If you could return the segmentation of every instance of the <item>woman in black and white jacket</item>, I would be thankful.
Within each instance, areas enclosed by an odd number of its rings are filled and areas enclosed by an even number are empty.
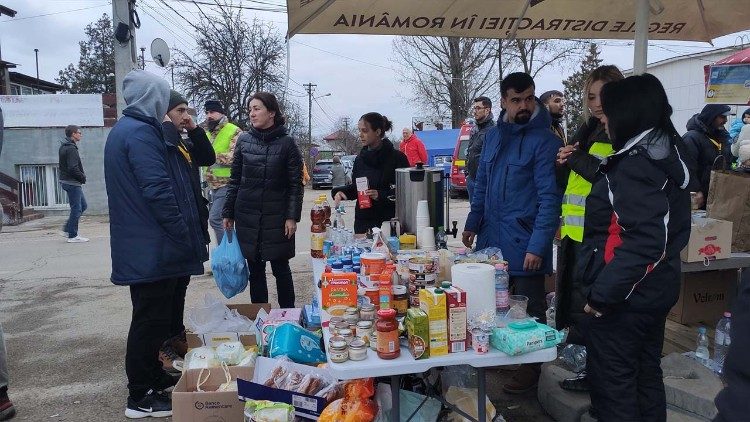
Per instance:
[[[666,421],[666,403],[660,363],[666,315],[678,299],[681,266],[679,254],[688,241],[690,233],[690,193],[691,178],[681,153],[681,140],[670,120],[672,110],[662,85],[653,75],[645,74],[606,84],[602,91],[603,120],[615,152],[604,160],[600,169],[604,176],[596,184],[587,200],[586,215],[587,226],[599,227],[605,236],[583,236],[594,252],[585,262],[577,262],[590,286],[585,310],[590,316],[584,321],[588,354],[588,371],[593,409],[601,421]]]

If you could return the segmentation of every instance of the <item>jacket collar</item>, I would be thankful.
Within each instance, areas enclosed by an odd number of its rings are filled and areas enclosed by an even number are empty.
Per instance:
[[[528,123],[522,124],[513,123],[508,121],[507,111],[503,110],[499,116],[497,124],[501,130],[506,130],[512,133],[516,133],[530,129],[537,128],[543,128],[548,131],[551,126],[552,121],[551,117],[544,106],[539,99],[536,99],[536,107]],[[540,111],[545,110],[545,113]]]
[[[655,129],[653,128],[649,128],[629,140],[623,147],[623,148],[618,151],[613,155],[620,155],[626,153],[638,144],[650,133]]]
[[[162,132],[162,125],[155,118],[148,116],[143,115],[135,110],[128,109],[123,110],[123,115],[127,116],[140,121],[144,123],[148,124],[158,129],[161,134]]]
[[[273,127],[267,130],[259,130],[251,126],[248,131],[252,136],[256,138],[262,142],[272,142],[282,137],[287,135],[287,131],[285,125],[278,125],[280,126]]]

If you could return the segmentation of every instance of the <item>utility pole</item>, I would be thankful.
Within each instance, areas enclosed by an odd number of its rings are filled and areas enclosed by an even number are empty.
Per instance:
[[[37,89],[38,89],[40,84],[39,73],[39,66],[38,55],[39,49],[37,48],[34,49],[35,54],[36,72],[36,81]]]
[[[309,83],[303,85],[306,89],[308,93],[308,145],[312,145],[312,138],[311,134],[312,130],[312,105],[314,89],[318,86],[315,84]]]
[[[175,88],[174,79],[174,65],[172,65],[170,66],[171,74],[171,84],[173,89],[177,89]]]
[[[122,23],[127,30],[127,34],[119,40],[113,38],[115,57],[115,73],[118,117],[122,115],[122,112],[126,106],[122,92],[123,81],[128,72],[136,68],[135,25],[131,16],[134,8],[135,0],[112,0],[113,20],[113,28],[116,34],[119,26]]]
[[[343,120],[344,127],[345,129],[343,146],[347,155],[349,152],[350,137],[349,124],[349,117],[345,117],[341,120]]]
[[[140,59],[141,57],[141,69],[144,70],[145,70],[145,55],[144,55],[146,47],[140,47],[141,54]]]

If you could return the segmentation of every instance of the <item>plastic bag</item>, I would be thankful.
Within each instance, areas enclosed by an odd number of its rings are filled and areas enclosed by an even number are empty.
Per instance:
[[[547,348],[553,347],[562,341],[564,334],[544,324],[538,323],[531,319],[511,323],[506,327],[494,328],[491,337],[491,343],[493,347],[511,356],[514,356]]]
[[[445,400],[450,403],[476,420],[478,420],[478,396],[477,389],[455,387],[451,385],[445,395]],[[496,410],[492,402],[486,397],[486,422],[492,421],[496,421]],[[453,411],[445,420],[452,422],[468,422],[470,420]],[[504,420],[501,415],[499,420]]]
[[[322,412],[318,420],[321,422],[370,422],[374,421],[378,411],[377,403],[371,399],[375,393],[374,382],[372,378],[346,381],[344,385],[344,397],[333,401]]]
[[[301,372],[295,369],[290,366],[291,360],[283,356],[276,359],[276,364],[262,384],[266,386],[308,395],[315,395],[323,389],[335,382],[315,374]]]
[[[242,315],[235,309],[230,310],[220,299],[210,294],[206,294],[202,304],[189,308],[186,312],[187,327],[192,333],[201,334],[215,332],[244,332],[255,333],[256,329],[253,321]]]
[[[295,415],[295,410],[293,406],[285,403],[275,402],[264,400],[247,400],[245,404],[245,409],[244,413],[246,420],[257,422],[293,422]]]
[[[247,287],[248,281],[249,271],[247,263],[240,249],[239,243],[236,237],[236,232],[233,230],[225,233],[219,246],[214,251],[211,260],[211,266],[217,286],[224,296],[229,299],[242,292]]]
[[[225,363],[229,365],[238,365],[242,358],[245,351],[243,346],[241,342],[235,341],[233,342],[226,342],[219,344],[216,348],[216,357],[220,362]]]
[[[587,351],[585,346],[573,344],[569,344],[565,346],[560,354],[560,359],[564,362],[566,367],[575,373],[579,373],[585,370],[586,368]]]
[[[189,351],[186,355],[184,369],[198,369],[215,367],[219,367],[220,363],[213,348],[209,347],[199,347]]]

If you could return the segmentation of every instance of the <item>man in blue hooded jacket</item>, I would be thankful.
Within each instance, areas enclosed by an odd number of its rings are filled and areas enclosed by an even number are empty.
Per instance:
[[[166,143],[162,133],[162,123],[170,101],[170,90],[167,81],[148,72],[137,70],[129,73],[123,81],[123,94],[127,105],[122,116],[109,134],[104,151],[105,179],[109,204],[112,270],[111,280],[115,284],[129,286],[133,310],[126,351],[126,369],[129,393],[125,413],[128,418],[163,417],[172,415],[171,400],[160,392],[173,386],[175,382],[163,369],[158,359],[159,348],[170,335],[170,330],[183,316],[178,289],[192,275],[203,274],[203,263],[208,257],[190,178],[190,168],[184,164],[178,148]]]
[[[480,158],[471,206],[463,234],[463,243],[470,248],[477,236],[476,248],[499,247],[509,265],[510,285],[513,293],[529,297],[527,313],[543,322],[545,318],[545,302],[544,275],[552,272],[552,242],[559,223],[561,197],[556,185],[555,164],[556,151],[562,146],[562,142],[550,129],[552,121],[545,107],[535,96],[534,80],[527,74],[519,72],[508,75],[501,83],[501,99],[503,110],[496,126],[488,131]],[[538,379],[539,365],[523,365],[511,382],[503,386],[507,393],[520,393],[533,389]]]

